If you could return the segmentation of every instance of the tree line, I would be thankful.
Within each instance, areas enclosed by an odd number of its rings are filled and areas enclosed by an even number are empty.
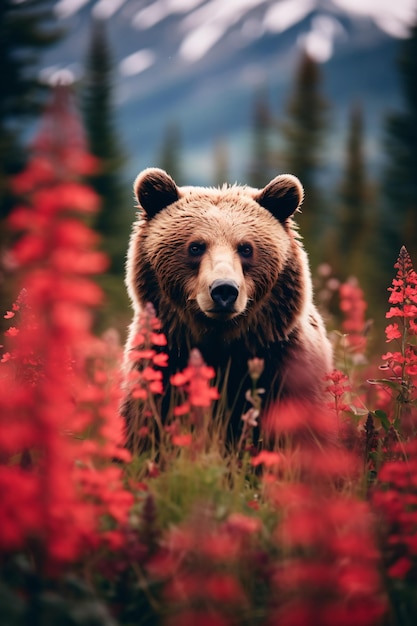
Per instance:
[[[328,263],[336,276],[343,280],[355,274],[367,290],[375,308],[386,301],[385,285],[390,283],[392,264],[402,244],[406,245],[412,257],[417,254],[417,84],[417,24],[410,29],[409,38],[402,43],[398,66],[403,102],[402,110],[387,116],[384,133],[385,166],[378,181],[369,176],[364,150],[365,122],[360,102],[352,103],[347,124],[343,167],[335,188],[325,185],[321,174],[326,165],[326,142],[330,133],[331,105],[323,95],[323,80],[320,67],[306,52],[301,54],[285,112],[278,120],[270,104],[266,87],[254,94],[252,119],[248,121],[252,135],[251,156],[247,174],[247,184],[262,188],[276,173],[287,171],[297,175],[305,186],[306,198],[298,222],[314,267],[323,262]],[[93,227],[101,234],[103,247],[112,261],[103,282],[113,308],[122,310],[126,305],[121,277],[124,271],[124,258],[131,221],[131,194],[124,181],[123,172],[127,157],[117,131],[113,98],[114,83],[112,55],[103,22],[94,20],[92,26],[83,79],[76,87],[91,153],[98,159],[100,166],[89,182],[101,197],[102,208]],[[37,78],[37,62],[42,52],[65,36],[53,15],[53,0],[27,0],[23,3],[3,0],[0,7],[0,63],[3,70],[0,106],[0,217],[3,223],[14,201],[8,186],[9,178],[24,167],[26,151],[25,132],[28,122],[37,116],[45,101],[47,89]],[[162,133],[157,165],[169,171],[179,184],[186,182],[183,170],[180,127],[171,121]],[[227,142],[223,139],[215,143],[213,149],[213,184],[226,183],[229,166]],[[1,228],[0,247],[7,245],[6,228]],[[4,272],[0,267],[0,291],[4,280]]]

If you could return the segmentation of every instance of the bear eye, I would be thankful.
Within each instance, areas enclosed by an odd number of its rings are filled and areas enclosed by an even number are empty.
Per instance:
[[[240,256],[244,258],[248,258],[252,257],[253,253],[253,247],[249,244],[245,243],[238,245],[238,252]]]
[[[189,255],[195,257],[200,256],[204,253],[206,249],[206,245],[204,243],[198,242],[193,242],[189,245],[188,249]]]

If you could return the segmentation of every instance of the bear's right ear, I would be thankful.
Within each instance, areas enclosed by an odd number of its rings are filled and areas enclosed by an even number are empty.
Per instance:
[[[137,177],[134,184],[134,191],[140,205],[144,210],[149,219],[153,218],[157,213],[179,199],[179,194],[178,189],[174,181],[164,170],[157,168],[149,168],[142,171]]]

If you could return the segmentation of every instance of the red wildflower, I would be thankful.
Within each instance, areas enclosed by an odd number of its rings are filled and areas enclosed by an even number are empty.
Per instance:
[[[395,448],[392,452],[395,456],[393,460],[384,463],[379,473],[379,483],[372,495],[372,501],[376,511],[380,516],[382,523],[385,552],[384,556],[388,574],[391,578],[414,581],[417,573],[417,545],[416,541],[417,525],[417,452],[416,439]]]
[[[151,332],[151,343],[156,346],[166,346],[167,344],[167,340],[164,334],[160,333],[157,333],[153,332],[152,334]]]
[[[15,327],[11,326],[13,327],[9,327],[9,329],[4,333],[6,337],[14,337],[19,334],[19,329]]]
[[[146,381],[158,381],[162,380],[162,374],[161,372],[150,367],[145,367],[145,368],[141,373],[141,377]]]
[[[163,387],[162,380],[154,380],[149,383],[149,389],[151,393],[160,395],[163,394]]]
[[[392,578],[401,580],[406,578],[407,574],[409,573],[412,568],[412,563],[409,558],[403,557],[398,559],[394,564],[389,567],[388,572],[389,576]]]
[[[393,416],[393,423],[396,428],[401,430],[402,434],[409,435],[415,428],[410,421],[410,404],[416,400],[417,353],[414,337],[417,327],[416,323],[417,313],[417,274],[413,268],[411,259],[406,249],[402,247],[396,264],[397,274],[389,289],[390,293],[389,302],[397,304],[386,313],[387,318],[397,318],[394,323],[387,325],[386,331],[387,342],[396,341],[398,349],[382,355],[382,359],[386,363],[380,368],[389,372],[389,379],[370,381],[383,386],[392,396],[392,401],[394,405]],[[401,419],[404,414],[407,419]]]
[[[190,405],[194,407],[200,407],[205,408],[210,407],[212,401],[219,398],[219,395],[216,387],[212,387],[208,382],[215,377],[215,372],[213,368],[207,366],[204,362],[200,353],[197,349],[193,349],[190,354],[190,358],[187,368],[181,372],[175,374],[169,379],[172,385],[184,388],[187,394]]]
[[[293,437],[294,441],[298,439],[307,439],[312,441],[316,438],[325,438],[335,435],[337,427],[337,423],[332,412],[326,408],[310,402],[299,400],[283,400],[274,404],[263,416],[263,425],[266,435],[270,435],[272,438],[283,435]]]
[[[338,417],[340,417],[340,412],[350,411],[350,406],[345,401],[345,394],[351,391],[352,388],[349,382],[349,377],[339,370],[335,369],[330,373],[325,376],[325,380],[330,381],[325,390],[333,397],[333,402],[328,403],[327,407],[334,409]]]
[[[388,312],[387,312],[385,317],[388,319],[394,317],[404,317],[404,314],[402,309],[398,307],[391,307]]]
[[[262,522],[260,518],[255,517],[251,517],[238,513],[233,513],[228,517],[227,524],[228,528],[230,528],[231,532],[240,532],[244,534],[252,534],[260,531],[262,527]]]
[[[184,434],[178,434],[173,436],[172,439],[173,444],[180,447],[189,447],[192,443],[192,437],[191,433],[188,433]]]
[[[140,387],[138,387],[134,386],[131,391],[131,395],[133,399],[140,400],[145,400],[148,398],[148,394],[147,390]]]
[[[266,467],[272,467],[276,466],[280,463],[281,459],[281,455],[278,453],[265,450],[262,450],[258,455],[251,458],[251,464],[255,467],[262,464]]]
[[[173,415],[177,417],[188,414],[190,411],[191,407],[189,402],[186,402],[182,404],[175,407],[174,407],[173,411]]]
[[[189,372],[185,371],[183,372],[179,372],[174,374],[170,377],[170,381],[173,386],[180,387],[186,385],[189,381]]]
[[[402,335],[401,334],[399,327],[397,323],[395,323],[387,326],[385,330],[386,335],[387,339],[387,343],[395,339],[400,339]]]
[[[205,596],[217,603],[230,604],[245,603],[246,599],[245,595],[238,581],[233,576],[225,574],[221,574],[215,573],[205,580],[204,595]]]
[[[302,624],[308,626],[312,623],[323,626],[335,623],[348,625],[353,614],[357,615],[358,623],[368,626],[379,624],[386,610],[378,567],[378,554],[373,539],[372,519],[369,508],[365,503],[333,493],[326,494],[313,484],[311,488],[299,490],[297,500],[290,503],[284,503],[284,517],[281,526],[277,528],[276,537],[279,544],[285,548],[287,557],[276,569],[274,581],[281,595],[281,605],[277,610],[271,623]]]
[[[128,431],[129,447],[136,452],[144,442],[144,437],[138,433],[148,432],[151,439],[155,434],[155,429],[162,430],[162,425],[160,417],[160,402],[155,400],[155,395],[162,395],[164,391],[163,382],[163,375],[159,367],[166,367],[168,360],[168,355],[159,350],[168,343],[165,337],[160,331],[160,324],[155,315],[155,310],[149,302],[141,313],[139,321],[139,328],[132,343],[133,347],[126,358],[135,364],[135,368],[125,377],[130,388],[130,398],[137,402],[137,418],[128,423]]]
[[[340,309],[344,314],[345,318],[342,324],[343,331],[347,334],[346,343],[351,352],[358,354],[363,354],[366,346],[366,323],[365,314],[367,306],[362,289],[361,290],[356,279],[350,278],[347,282],[341,285],[339,289],[340,301]]]
[[[165,353],[158,353],[160,354],[155,354],[152,358],[153,364],[156,366],[163,367],[167,367],[168,363],[168,355]]]
[[[5,332],[11,349],[3,355],[0,382],[0,474],[1,526],[0,551],[35,549],[39,566],[53,571],[64,564],[78,559],[85,549],[97,546],[102,540],[100,529],[104,515],[116,534],[119,526],[125,524],[134,497],[123,488],[121,468],[111,463],[116,458],[127,462],[129,455],[124,447],[123,433],[117,409],[119,401],[118,380],[110,385],[101,356],[109,354],[107,348],[91,334],[92,307],[101,301],[101,292],[87,275],[103,268],[103,256],[89,248],[95,238],[85,226],[72,227],[65,241],[56,236],[58,223],[69,223],[65,211],[97,208],[97,199],[88,188],[75,182],[78,160],[66,152],[65,159],[60,160],[69,125],[60,127],[59,137],[50,135],[50,142],[42,141],[43,158],[35,154],[26,170],[15,182],[15,188],[30,196],[30,220],[22,221],[22,206],[18,210],[18,217],[9,221],[23,230],[13,252],[20,263],[20,279],[25,288],[12,309],[19,312],[19,324]],[[58,89],[54,95],[64,107],[63,91]],[[20,466],[17,460],[26,456],[27,460]],[[75,169],[67,169],[70,161]]]

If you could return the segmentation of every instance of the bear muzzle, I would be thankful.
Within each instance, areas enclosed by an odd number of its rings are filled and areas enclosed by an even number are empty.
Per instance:
[[[232,280],[217,279],[210,285],[209,290],[210,296],[214,306],[209,312],[211,313],[224,314],[235,313],[235,304],[239,295],[239,288],[236,282]]]
[[[202,259],[195,287],[197,305],[205,316],[220,322],[225,322],[243,313],[247,305],[247,289],[244,275],[240,260],[236,254],[228,248],[212,245]]]

